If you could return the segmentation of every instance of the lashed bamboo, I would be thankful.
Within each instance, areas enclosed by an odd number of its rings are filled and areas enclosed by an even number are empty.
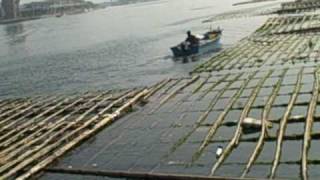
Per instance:
[[[159,94],[160,97],[167,94],[168,92],[183,80],[184,79],[174,79],[171,81],[169,82],[174,82],[167,87],[166,88],[161,94]]]
[[[39,125],[37,125],[30,127],[29,126],[34,124],[35,122],[39,122],[40,118],[44,116],[46,114],[58,108],[63,104],[69,101],[68,97],[67,99],[64,100],[46,110],[42,113],[33,118],[32,119],[13,130],[0,137],[0,141],[3,141],[0,143],[0,147],[6,147],[12,143],[23,137],[25,136],[23,135],[27,135],[26,132],[31,131],[33,131],[39,127]],[[45,122],[47,121],[42,121],[42,123]],[[28,127],[30,128],[27,128]]]
[[[186,82],[182,85],[169,94],[161,100],[158,106],[153,109],[152,109],[150,113],[152,113],[158,109],[164,104],[172,98],[180,91],[197,81],[200,77],[199,75],[195,75],[197,76],[193,76],[190,80]]]
[[[241,177],[245,177],[249,171],[256,159],[261,151],[263,147],[265,137],[267,133],[266,124],[265,122],[268,120],[269,114],[272,107],[272,105],[280,89],[284,76],[287,71],[285,69],[282,75],[282,79],[279,79],[276,85],[273,90],[272,94],[269,98],[263,110],[262,117],[262,124],[260,136],[256,146],[252,154],[249,159],[249,161],[246,166],[243,172]]]
[[[25,102],[21,104],[20,105],[15,107],[15,108],[5,112],[1,114],[0,113],[0,118],[10,115],[10,114],[15,112],[26,107],[30,105],[30,102]]]
[[[22,162],[23,163],[25,159],[34,154],[41,152],[41,150],[50,147],[50,142],[53,140],[57,139],[61,136],[66,134],[68,129],[69,129],[78,123],[80,123],[88,114],[92,112],[98,107],[102,104],[109,100],[111,96],[107,96],[102,100],[85,112],[75,120],[69,123],[63,122],[65,121],[61,121],[58,123],[54,125],[58,127],[56,129],[52,127],[51,126],[53,134],[50,134],[50,136],[44,139],[42,143],[41,144],[22,154],[16,158],[14,159],[9,159],[17,156],[21,152],[17,151],[16,151],[5,157],[5,161],[3,166],[0,167],[0,174],[2,174],[9,170],[15,165]],[[33,141],[31,137],[29,141],[24,141],[25,144],[26,142],[26,146],[32,145],[33,144],[37,142],[37,138]],[[22,151],[24,147],[23,146],[18,150]],[[59,127],[61,127],[62,125],[62,129],[58,128]],[[58,130],[58,131],[55,132],[54,130]]]
[[[18,117],[23,114],[29,111],[35,107],[36,107],[42,104],[42,103],[49,102],[56,97],[51,97],[53,98],[45,99],[41,99],[37,102],[33,104],[32,104],[26,108],[16,112],[16,113],[11,115],[4,119],[0,121],[0,128],[1,130],[3,126],[9,121],[16,118],[17,117]]]
[[[1,167],[2,171],[5,171],[11,164],[11,166],[20,161],[18,160],[23,160],[25,161],[20,162],[20,168],[19,165],[13,168],[13,169],[17,168],[17,169],[21,168],[21,164],[25,164],[32,163],[32,161],[37,161],[37,158],[33,159],[27,157],[40,150],[40,151],[36,154],[33,155],[39,157],[40,159],[41,155],[39,152],[43,152],[43,148],[46,145],[56,137],[72,127],[77,125],[82,120],[89,114],[92,112],[107,100],[111,99],[111,96],[107,96],[101,101],[82,114],[76,119],[72,121],[68,124],[61,130],[60,130],[51,136],[43,143],[30,151],[29,151],[21,156],[20,156],[14,161],[12,161],[4,166]],[[134,93],[138,93],[136,91],[130,92],[127,91],[123,96],[114,102],[109,105],[104,109],[105,111],[110,110],[113,106],[118,104],[124,100],[124,98],[131,97]],[[53,145],[48,146],[54,149],[54,145],[59,145],[57,142]],[[14,174],[14,170],[10,169],[12,170],[7,173],[13,173],[12,175]],[[63,143],[64,142],[60,141],[59,140],[60,144]],[[91,120],[96,120],[92,118],[91,118]],[[25,158],[29,158],[25,160],[24,160]],[[98,115],[94,116],[97,117]],[[48,147],[47,148],[44,149],[48,149]],[[45,155],[45,154],[41,154],[43,155]]]
[[[199,81],[201,80],[197,81],[198,82],[200,83],[195,87],[193,88],[195,89],[191,89],[192,93],[192,95],[191,96],[195,94],[196,92],[197,91],[201,89],[205,83],[206,82],[208,81],[211,76],[211,75],[205,77],[204,78],[200,77],[198,78],[203,80]],[[185,92],[182,98],[180,98],[182,99],[174,103],[174,107],[178,107],[182,104],[189,98],[190,98],[190,94],[186,93]]]
[[[212,84],[202,95],[201,94],[199,99],[201,100],[202,99],[216,87],[218,86],[216,85],[218,85],[222,82],[226,80],[230,75],[231,74],[228,74],[224,76],[217,81],[218,82],[212,83]]]
[[[209,114],[212,110],[218,101],[224,93],[232,84],[232,83],[240,78],[242,74],[241,75],[236,77],[225,86],[211,101],[206,111],[202,114],[201,115],[197,121],[195,127],[193,127],[191,131],[190,131],[184,136],[177,141],[173,146],[170,151],[170,153],[172,153],[176,151],[178,147],[179,147],[193,134],[207,118]],[[209,88],[212,89],[217,86],[222,82],[228,77],[228,75],[224,77],[219,81]],[[169,154],[165,155],[168,156]]]
[[[245,88],[249,82],[252,77],[254,77],[257,72],[255,72],[251,74],[250,77],[245,80],[239,89],[236,94],[234,94],[230,101],[228,103],[224,110],[215,121],[208,131],[208,133],[203,141],[200,146],[196,153],[194,154],[193,159],[194,160],[198,159],[203,151],[207,146],[212,138],[216,132],[217,129],[219,128],[223,121],[225,117],[235,103],[238,99]]]
[[[150,90],[149,94],[144,97],[145,101],[146,100],[148,99],[158,91],[167,85],[172,79],[168,78],[167,79],[161,82],[155,87],[151,90]]]
[[[287,135],[283,136],[283,140],[289,141],[293,141],[302,140],[304,139],[304,133],[302,134],[295,134]],[[279,136],[269,135],[265,137],[264,142],[270,142],[277,141],[278,137]],[[258,141],[260,137],[253,137],[251,138],[244,138],[239,141],[241,142],[256,142]],[[209,142],[211,143],[223,143],[230,142],[230,139],[220,139],[218,140],[213,140]],[[320,139],[320,133],[311,133],[310,136],[312,140],[315,140]],[[299,162],[300,166],[301,164],[301,160]],[[193,143],[198,143],[197,141]]]
[[[211,171],[211,176],[214,175],[214,174],[219,167],[224,161],[227,156],[231,153],[235,146],[237,146],[241,137],[242,133],[242,123],[244,119],[248,116],[250,109],[262,87],[267,78],[271,75],[272,71],[269,71],[267,75],[259,81],[258,85],[257,86],[252,93],[242,112],[238,123],[237,128],[232,139],[214,165]]]
[[[198,92],[207,82],[211,77],[211,74],[210,74],[206,76],[203,81],[201,81],[197,87],[192,91],[192,94],[194,94]]]
[[[9,99],[7,100],[2,100],[1,104],[0,105],[0,113],[4,113],[2,112],[6,111],[11,108],[17,106],[17,104],[21,103],[21,99]]]
[[[288,119],[299,92],[300,91],[302,78],[303,68],[299,72],[297,81],[296,86],[287,107],[285,114],[284,114],[280,124],[280,128],[278,132],[278,136],[276,149],[275,156],[273,162],[272,168],[271,169],[270,178],[274,178],[276,173],[277,168],[280,160],[283,140],[283,137],[285,133],[287,122]]]
[[[7,124],[0,128],[6,135],[0,137],[0,139],[4,140],[6,136],[11,136],[8,134],[11,134],[12,136],[13,131],[17,129],[22,125],[28,121],[25,121],[27,118],[37,113],[37,112],[41,112],[45,109],[48,108],[53,105],[57,102],[56,97],[51,97],[53,98],[48,97],[50,98],[45,98],[45,100],[40,103],[38,108],[37,106],[34,107],[36,108],[29,111],[28,111],[22,115],[18,118],[11,121]]]
[[[0,152],[0,156],[2,160],[2,161],[6,162],[10,159],[16,156],[22,151],[36,143],[42,139],[47,137],[51,133],[55,131],[66,124],[65,120],[72,116],[76,113],[79,112],[80,108],[74,110],[68,114],[59,119],[53,123],[47,123],[50,125],[44,125],[39,128],[33,133],[20,141],[16,142],[12,145]],[[85,98],[81,97],[77,100],[76,100],[70,104],[55,113],[50,116],[55,117],[64,112],[66,110],[73,107],[80,102],[84,100],[84,99]],[[100,94],[87,101],[83,106],[85,106],[89,105],[96,100],[102,96],[104,94]]]
[[[103,119],[95,124],[93,128],[89,129],[83,133],[78,136],[74,139],[66,144],[63,148],[57,150],[54,155],[52,155],[46,158],[39,163],[28,171],[16,179],[18,180],[22,180],[30,178],[30,177],[44,168],[52,162],[57,158],[61,156],[78,144],[82,142],[84,139],[88,138],[102,128],[111,123],[117,118],[118,118],[124,114],[127,109],[132,107],[132,105],[136,104],[139,100],[149,93],[149,91],[145,89],[130,100],[125,104],[123,105],[113,113],[108,115]],[[93,122],[89,121],[88,121],[80,127],[76,129],[73,133],[68,135],[61,140],[64,141],[68,139],[73,136],[76,132],[81,131]],[[106,110],[101,111],[97,117],[97,118],[107,112],[108,110],[104,109]],[[96,118],[95,120],[92,121],[96,121]]]
[[[313,126],[314,114],[317,105],[319,90],[319,76],[318,78],[319,73],[320,72],[316,71],[314,77],[315,77],[313,91],[312,99],[311,99],[309,107],[306,121],[304,138],[302,152],[301,172],[302,176],[303,179],[306,180],[308,179],[307,164],[308,156],[308,151],[310,147],[311,136],[312,126]]]

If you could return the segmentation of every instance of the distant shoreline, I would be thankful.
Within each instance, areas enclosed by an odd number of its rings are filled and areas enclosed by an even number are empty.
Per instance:
[[[235,3],[232,5],[235,6],[242,5],[255,3],[259,3],[271,1],[277,1],[275,0],[248,0],[250,1],[246,1]]]
[[[20,22],[34,20],[42,18],[41,16],[37,16],[35,17],[26,17],[11,19],[2,19],[0,20],[0,24],[8,24]]]

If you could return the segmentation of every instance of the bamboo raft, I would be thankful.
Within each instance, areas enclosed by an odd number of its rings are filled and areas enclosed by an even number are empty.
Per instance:
[[[0,104],[0,179],[27,179],[33,177],[45,179],[74,179],[86,177],[94,179],[107,176],[124,178],[195,179],[227,179],[250,178],[258,179],[267,178],[287,178],[318,179],[320,166],[319,151],[320,127],[319,84],[320,66],[318,62],[320,55],[320,33],[318,29],[318,15],[305,15],[301,16],[272,17],[254,33],[231,48],[223,51],[208,61],[198,66],[189,77],[164,80],[150,87],[115,92],[111,91],[91,93],[67,97],[57,96],[2,100]],[[262,121],[261,127],[254,132],[246,132],[242,124],[249,117]],[[216,156],[215,152],[221,145],[223,149],[221,156]],[[267,126],[267,121],[273,123],[271,128]]]
[[[303,179],[318,178],[317,172],[320,167],[317,154],[320,147],[319,140],[319,79],[320,67],[318,63],[319,58],[320,36],[317,28],[314,23],[319,17],[315,15],[271,18],[254,33],[241,41],[235,46],[220,53],[194,70],[193,75],[188,78],[167,80],[150,98],[148,102],[140,111],[122,119],[121,123],[111,129],[106,129],[105,134],[98,137],[97,141],[102,140],[107,143],[98,151],[99,143],[84,144],[82,148],[89,149],[66,157],[56,166],[49,168],[44,175],[44,179],[56,178],[61,175],[73,178],[78,174],[103,176],[109,174],[118,177],[134,177],[136,173],[143,177],[152,177],[157,178],[157,174],[166,174],[172,179],[179,178],[179,174],[189,175],[190,180],[205,177],[214,179],[218,177],[241,178],[299,178]],[[272,128],[268,128],[265,123],[255,132],[246,132],[242,124],[246,117],[272,122]],[[91,158],[87,159],[84,164],[79,163],[79,158],[85,156],[88,150]],[[223,147],[223,153],[216,158],[215,152],[219,145]],[[191,175],[201,175],[196,177]]]
[[[152,177],[152,174],[195,174],[215,178],[220,177],[269,178],[283,178],[302,177],[306,179],[310,176],[307,172],[317,169],[319,160],[310,158],[310,154],[317,154],[320,143],[314,141],[320,137],[318,131],[311,131],[319,122],[319,117],[314,115],[317,108],[319,85],[319,67],[301,67],[297,67],[246,72],[230,72],[226,74],[212,76],[205,73],[197,74],[191,78],[171,80],[151,96],[148,102],[141,111],[122,119],[122,123],[112,129],[106,129],[104,135],[96,140],[103,139],[106,144],[102,146],[101,150],[97,150],[98,143],[82,146],[92,153],[83,165],[76,159],[85,156],[86,152],[81,152],[68,156],[55,168],[49,168],[43,179],[49,179],[56,174],[73,175],[78,173],[82,175],[98,175],[110,173],[114,176],[119,170],[127,173],[121,173],[120,177],[133,177],[130,172]],[[271,121],[274,126],[270,129],[263,125],[262,130],[255,133],[244,133],[241,124],[245,117],[249,117]],[[290,142],[298,142],[295,148],[296,155],[287,156],[283,159],[288,150]],[[223,154],[216,160],[214,153],[218,145],[223,145]],[[282,166],[290,165],[298,168],[288,174]],[[263,170],[263,175],[255,173],[260,172],[261,166]]]
[[[289,67],[298,65],[302,66],[315,64],[319,61],[320,43],[319,35],[320,31],[318,22],[320,17],[317,15],[307,15],[303,16],[294,16],[269,18],[266,23],[259,28],[254,34],[244,39],[239,43],[233,47],[224,51],[205,63],[200,65],[193,71],[194,73],[207,72],[227,73],[231,70],[238,70],[239,72],[247,69],[272,68],[282,67],[284,66]]]
[[[2,100],[0,103],[0,118],[1,116],[0,127],[1,131],[0,136],[0,179],[28,179],[40,171],[52,162],[79,144],[124,115],[134,110],[134,105],[142,103],[158,89],[161,83],[149,88],[145,88],[128,90],[100,92],[64,97],[65,96],[42,97],[31,98],[11,100]]]
[[[296,13],[300,13],[314,11],[320,8],[320,2],[316,0],[306,0],[302,1],[298,1],[282,3],[281,8],[278,12],[279,14]]]

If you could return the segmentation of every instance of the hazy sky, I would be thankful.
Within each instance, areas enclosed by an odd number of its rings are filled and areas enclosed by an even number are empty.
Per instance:
[[[31,2],[40,1],[44,1],[42,0],[21,0],[20,3],[22,4]],[[87,0],[85,1],[90,1],[95,3],[106,2],[110,1],[111,0]]]

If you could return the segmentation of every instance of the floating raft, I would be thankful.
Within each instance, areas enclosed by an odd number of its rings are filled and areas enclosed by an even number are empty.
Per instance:
[[[319,61],[320,53],[320,35],[319,37],[320,30],[318,21],[320,17],[313,15],[307,15],[303,16],[295,16],[271,18],[252,35],[244,39],[237,44],[235,46],[224,51],[205,63],[197,67],[194,71],[194,73],[207,72],[211,72],[215,74],[227,73],[231,70],[240,72],[249,68],[253,70],[258,70],[262,68],[280,68],[300,65],[301,66],[314,66]]]
[[[320,70],[318,62],[319,58],[320,36],[317,30],[309,31],[310,26],[317,16],[293,17],[287,17],[271,18],[260,28],[250,36],[242,40],[235,46],[222,52],[198,67],[190,78],[174,79],[165,82],[159,90],[149,97],[148,103],[141,109],[123,118],[118,122],[95,137],[95,141],[83,144],[78,150],[66,156],[56,165],[46,169],[43,179],[52,179],[64,177],[75,179],[87,175],[92,178],[108,176],[130,178],[139,176],[143,178],[160,178],[167,174],[171,178],[178,178],[180,174],[185,178],[201,179],[205,177],[213,179],[223,177],[227,179],[248,178],[260,179],[265,178],[319,178],[320,162],[319,155],[320,141],[320,131],[319,80]],[[260,130],[246,134],[241,124],[247,117],[272,122],[272,129],[263,123]],[[223,146],[223,153],[217,158],[215,152],[219,146]]]
[[[279,14],[296,13],[301,13],[313,11],[318,10],[320,7],[320,2],[316,0],[300,0],[302,1],[296,0],[298,1],[282,3],[281,8],[278,12]]]
[[[225,50],[195,69],[190,77],[163,80],[152,87],[115,92],[103,92],[64,97],[57,96],[4,100],[0,102],[0,140],[0,179],[25,179],[40,175],[39,179],[102,179],[109,177],[152,179],[194,179],[285,178],[318,179],[320,167],[319,151],[320,145],[320,102],[319,91],[320,63],[319,65],[320,33],[314,23],[319,16],[313,15],[271,18],[255,32],[231,48]],[[273,127],[269,128],[263,122],[261,128],[254,132],[245,132],[242,125],[246,118],[251,118],[271,122]],[[216,156],[216,149],[221,146],[223,150],[221,156]]]
[[[49,168],[42,179],[53,179],[61,177],[78,178],[77,174],[102,176],[106,175],[118,177],[133,177],[134,173],[146,173],[147,175],[168,174],[193,175],[199,175],[215,178],[220,176],[224,177],[269,178],[267,177],[284,178],[298,177],[310,171],[310,175],[320,169],[317,153],[320,146],[319,140],[319,106],[317,105],[319,88],[319,69],[315,67],[292,67],[273,70],[264,70],[216,75],[204,74],[196,75],[189,79],[170,80],[162,88],[149,98],[149,102],[139,111],[132,113],[98,135],[94,141],[84,144],[79,149],[63,158],[56,166]],[[257,119],[268,120],[273,123],[273,128],[267,129],[264,125],[260,132],[247,134],[243,133],[241,123],[245,117],[251,117]],[[223,155],[216,159],[215,152],[218,146],[223,146]]]
[[[0,179],[28,179],[68,151],[75,147],[102,129],[129,112],[134,110],[134,105],[144,102],[151,95],[156,91],[158,86],[153,87],[128,90],[99,92],[63,97],[65,96],[56,96],[29,98],[10,100],[2,100],[0,103],[0,127],[1,131],[0,136]]]

